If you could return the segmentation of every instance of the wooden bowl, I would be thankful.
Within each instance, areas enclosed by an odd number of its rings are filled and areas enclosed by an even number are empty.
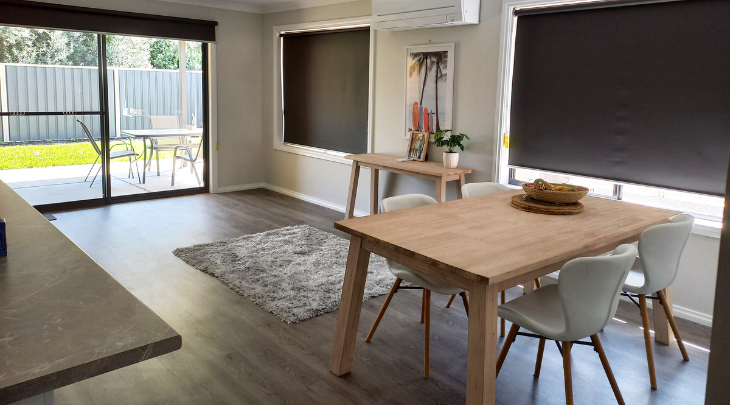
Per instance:
[[[584,187],[567,185],[565,186],[575,187],[576,191],[563,191],[541,190],[536,190],[533,183],[526,183],[522,185],[525,192],[528,196],[536,200],[549,203],[562,204],[570,204],[575,203],[587,195],[589,189]]]

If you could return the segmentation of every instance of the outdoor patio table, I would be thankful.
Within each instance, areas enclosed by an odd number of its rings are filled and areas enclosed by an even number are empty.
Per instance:
[[[668,222],[677,212],[595,197],[587,197],[582,200],[584,211],[577,215],[542,215],[516,210],[509,205],[513,195],[520,194],[522,190],[503,192],[336,222],[334,228],[350,234],[350,245],[329,370],[338,376],[349,373],[352,365],[369,259],[371,253],[393,260],[415,271],[469,291],[468,344],[466,402],[471,405],[491,405],[495,404],[497,332],[497,301],[499,292],[558,270],[568,261],[578,257],[594,256],[608,252],[621,244],[634,242],[647,227]]]
[[[143,142],[143,166],[142,183],[146,183],[146,173],[147,155],[146,150],[147,139],[154,138],[179,137],[194,136],[203,136],[203,128],[196,128],[191,130],[183,129],[156,129],[134,130],[122,130],[121,134],[137,138],[142,138]]]

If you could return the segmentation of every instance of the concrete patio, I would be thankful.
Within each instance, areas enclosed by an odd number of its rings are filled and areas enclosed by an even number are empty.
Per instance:
[[[102,191],[101,172],[91,187],[91,182],[99,165],[97,164],[87,181],[85,178],[92,165],[83,165],[5,170],[0,171],[0,179],[12,188],[32,205],[48,204],[102,198]],[[197,181],[189,166],[177,169],[175,181],[175,185],[171,187],[172,167],[172,159],[160,159],[160,176],[157,175],[156,162],[152,161],[151,170],[147,171],[146,182],[142,184],[138,181],[136,167],[133,162],[132,166],[134,178],[129,177],[127,162],[111,162],[112,196],[122,196],[164,191],[176,190],[199,187]],[[202,181],[203,172],[203,164],[202,159],[195,164]],[[142,163],[138,161],[140,176],[142,173]]]

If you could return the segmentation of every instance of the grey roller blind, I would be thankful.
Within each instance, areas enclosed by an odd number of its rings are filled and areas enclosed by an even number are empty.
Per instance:
[[[369,82],[369,61],[370,35],[369,28],[338,31],[323,31],[282,35],[282,73],[284,124],[284,142],[349,153],[367,153]]]
[[[117,34],[209,42],[215,42],[215,27],[218,22],[201,20],[114,11],[94,8],[79,7],[20,0],[0,0],[0,25],[20,26],[25,27],[70,30],[110,34]]]
[[[730,0],[694,0],[576,10],[552,8],[542,13],[534,9],[519,16],[517,22],[511,107],[509,165],[519,166],[714,195],[724,196],[730,143]]]

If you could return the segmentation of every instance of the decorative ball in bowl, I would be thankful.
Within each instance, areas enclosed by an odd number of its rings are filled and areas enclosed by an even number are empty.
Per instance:
[[[535,200],[549,203],[560,204],[570,204],[578,202],[581,199],[590,191],[585,187],[566,184],[553,185],[541,179],[537,179],[534,183],[525,183],[522,185],[525,192],[529,197]]]

